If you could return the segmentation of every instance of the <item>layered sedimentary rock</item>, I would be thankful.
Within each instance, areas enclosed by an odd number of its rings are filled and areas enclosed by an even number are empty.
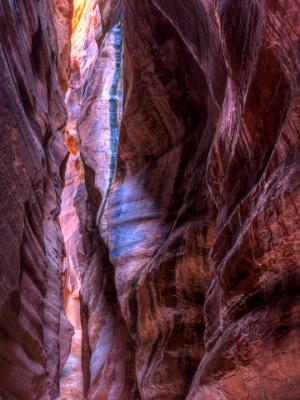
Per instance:
[[[99,233],[96,221],[105,219],[106,211],[117,158],[117,150],[120,109],[122,104],[121,53],[120,3],[118,1],[104,2],[91,0],[83,2],[75,2],[73,23],[70,87],[65,98],[69,115],[66,136],[66,140],[71,154],[67,167],[74,172],[72,180],[74,192],[68,195],[70,200],[65,217],[69,222],[69,232],[73,237],[68,251],[69,259],[76,260],[75,270],[79,271],[79,281],[81,301],[81,320],[83,332],[82,357],[84,388],[85,395],[91,399],[114,399],[118,398],[129,399],[135,383],[132,342],[119,308],[114,281],[114,270],[109,260],[107,247]],[[84,186],[72,166],[74,157],[84,170]],[[71,212],[79,225],[77,230],[69,219]],[[67,270],[74,270],[74,264],[68,263]]]
[[[299,216],[297,208],[299,201],[299,83],[298,32],[299,8],[297,2],[194,1],[186,2],[152,1],[125,1],[125,105],[121,128],[116,187],[110,202],[109,240],[113,263],[116,269],[116,285],[123,314],[136,341],[136,358],[137,380],[141,397],[148,399],[217,399],[294,399],[300,396],[299,365]],[[205,296],[204,329],[201,308]],[[195,365],[199,361],[199,365],[191,383]],[[204,356],[203,351],[203,332],[205,343]]]
[[[68,41],[71,6],[67,1],[40,2],[29,2],[16,7],[7,2],[1,3],[0,14],[2,73],[0,103],[5,134],[1,136],[1,216],[1,252],[0,394],[4,399],[27,398],[47,399],[58,395],[58,371],[67,358],[72,330],[62,311],[59,278],[62,282],[65,309],[76,330],[70,355],[61,379],[63,387],[62,395],[97,400],[264,400],[294,400],[300,398],[299,225],[299,4],[296,0],[188,0],[74,0],[71,65],[67,63],[70,45]],[[68,114],[64,137],[69,153],[67,157],[61,134],[66,121],[60,86],[65,91],[69,85],[65,98]],[[59,219],[61,184],[64,188]]]
[[[54,21],[54,26],[58,43],[58,55],[57,60],[58,76],[61,87],[64,93],[69,86],[70,70],[71,37],[72,29],[71,22],[73,15],[73,10],[74,6],[72,0],[53,0]]]
[[[300,337],[299,266],[299,169],[300,165],[299,140],[299,2],[291,1],[240,2],[219,1],[216,8],[223,51],[227,67],[227,78],[226,89],[218,125],[210,152],[207,173],[207,183],[213,201],[218,209],[216,237],[211,253],[212,281],[206,297],[205,310],[206,327],[205,331],[206,353],[199,366],[187,399],[297,399],[300,395],[300,356],[299,341]]]
[[[194,373],[204,353],[204,327],[203,308],[210,277],[209,252],[215,236],[216,209],[210,197],[206,184],[206,173],[209,152],[220,114],[226,78],[217,25],[212,23],[213,9],[205,7],[201,2],[195,1],[187,6],[178,1],[171,5],[167,2],[127,1],[124,5],[124,33],[125,95],[119,142],[119,153],[114,190],[109,203],[109,221],[107,231],[112,263],[115,267],[116,286],[121,309],[136,345],[135,363],[137,383],[141,399],[180,399],[186,396]]]
[[[116,3],[102,2],[78,13],[77,26],[85,19],[91,21],[85,35],[84,47],[77,41],[73,55],[73,72],[78,90],[71,105],[76,112],[75,135],[81,143],[80,152],[85,171],[88,219],[82,226],[86,239],[87,268],[82,280],[82,316],[84,321],[86,365],[86,390],[91,398],[124,399],[261,399],[265,398],[292,399],[299,397],[299,348],[299,304],[298,293],[299,239],[298,203],[299,141],[297,133],[299,63],[298,54],[298,22],[299,5],[293,1],[216,1],[142,1],[124,0],[122,4],[121,30],[116,24],[118,16]],[[123,42],[124,73],[119,59]],[[118,86],[124,81],[124,99]],[[125,342],[120,347],[119,331]],[[124,375],[124,361],[130,374]],[[125,361],[122,351],[127,346]]]
[[[70,21],[71,5],[65,0],[65,10],[59,15],[56,1],[2,1],[0,7],[0,63],[1,67],[0,88],[1,134],[0,140],[1,152],[0,162],[1,166],[0,181],[1,188],[0,211],[1,215],[0,252],[0,397],[4,399],[45,399],[56,398],[59,393],[59,370],[68,353],[72,328],[66,319],[61,305],[60,272],[64,249],[62,237],[58,221],[61,188],[60,169],[61,163],[66,154],[62,131],[66,123],[66,114],[60,82],[67,81],[68,59],[67,49],[70,45]],[[59,19],[63,26],[60,31],[65,33],[58,40],[55,25]]]

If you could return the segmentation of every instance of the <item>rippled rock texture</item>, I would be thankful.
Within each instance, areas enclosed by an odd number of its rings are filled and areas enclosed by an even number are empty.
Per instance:
[[[83,384],[85,395],[90,399],[130,399],[135,383],[132,339],[129,334],[119,307],[114,281],[114,268],[109,259],[107,246],[98,230],[97,221],[107,219],[107,207],[117,159],[120,112],[122,105],[122,81],[120,6],[120,1],[104,1],[88,0],[75,2],[73,24],[70,86],[66,96],[66,101],[69,117],[67,126],[66,139],[71,155],[67,163],[71,185],[66,184],[63,194],[68,201],[65,210],[62,214],[62,226],[67,222],[66,233],[67,260],[66,271],[78,271],[81,302]],[[80,179],[82,168],[84,173]],[[77,382],[73,380],[74,388]]]
[[[62,131],[66,123],[66,112],[60,83],[68,81],[68,49],[70,45],[70,28],[71,4],[62,0],[58,9],[58,2],[41,0],[13,1],[3,0],[0,5],[0,102],[1,124],[0,146],[1,150],[0,165],[0,185],[1,189],[0,210],[1,215],[0,236],[0,397],[4,399],[55,399],[59,393],[59,370],[68,354],[72,329],[62,310],[60,287],[60,274],[64,248],[58,217],[60,210],[60,194],[61,190],[60,167],[66,153]],[[61,36],[57,39],[56,24],[61,24]]]
[[[125,100],[120,133],[119,156],[113,193],[109,205],[108,241],[115,270],[117,292],[122,311],[135,342],[137,381],[141,398],[146,399],[242,399],[294,399],[300,397],[299,310],[299,161],[299,3],[294,1],[191,1],[187,2],[157,0],[136,2],[128,0],[124,2]]]
[[[293,1],[238,2],[218,1],[216,11],[227,74],[226,88],[218,124],[210,151],[206,173],[206,180],[212,199],[218,210],[216,236],[210,255],[212,278],[205,302],[205,336],[206,352],[197,370],[187,399],[270,399],[291,400],[300,397],[299,373],[300,369],[299,338],[300,334],[299,269],[299,155],[299,2]]]
[[[65,63],[69,49],[67,16],[72,11],[67,2],[55,0],[52,10],[41,0],[37,6],[32,0],[11,11],[12,3],[2,2],[0,18],[2,65],[0,105],[3,115],[5,135],[1,135],[1,216],[1,292],[0,393],[4,399],[47,399],[57,394],[58,352],[60,340],[61,366],[66,359],[71,330],[61,311],[59,277],[62,270],[64,303],[68,316],[77,330],[62,379],[68,389],[61,394],[97,400],[294,400],[300,398],[299,199],[299,60],[300,6],[298,0],[74,0],[71,64]],[[61,135],[66,119],[59,84],[66,91],[68,77],[69,85],[65,98],[68,116],[64,137],[70,154],[66,157]],[[60,188],[59,168],[63,179],[62,210],[59,220]],[[79,365],[82,333],[82,371]]]
[[[90,367],[85,386],[89,397],[95,399],[227,399],[294,399],[300,397],[299,334],[299,216],[297,206],[299,202],[299,104],[298,100],[299,64],[299,4],[295,1],[213,1],[123,0],[120,30],[117,3],[99,2],[99,9],[90,5],[89,25],[84,46],[75,44],[72,63],[74,77],[78,90],[73,92],[71,105],[76,115],[75,134],[79,137],[81,158],[85,169],[89,223],[85,222],[87,265],[82,281],[82,311],[86,339],[86,365]],[[124,95],[120,88],[120,80],[124,82]],[[121,50],[125,69],[120,61]]]

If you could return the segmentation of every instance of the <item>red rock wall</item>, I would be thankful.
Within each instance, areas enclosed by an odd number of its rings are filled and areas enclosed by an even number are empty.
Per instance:
[[[227,67],[227,84],[219,121],[210,152],[207,173],[207,183],[213,201],[218,209],[216,238],[210,255],[213,274],[205,305],[205,333],[206,353],[199,366],[187,399],[269,399],[291,400],[300,397],[300,362],[299,341],[300,337],[299,266],[299,165],[299,32],[300,5],[298,1],[245,1],[219,1],[216,8],[223,52]]]
[[[166,1],[162,0],[142,1],[124,0],[124,33],[125,95],[119,142],[119,155],[114,190],[109,203],[108,241],[120,306],[136,347],[135,368],[140,397],[144,399],[295,399],[300,397],[299,310],[299,155],[299,3],[295,1]]]
[[[67,80],[69,42],[71,7],[68,1],[60,1],[61,13],[57,7],[58,2],[46,1],[21,1],[13,2],[5,0],[0,3],[0,63],[1,67],[0,88],[1,133],[0,140],[1,155],[0,160],[1,167],[0,180],[1,193],[0,206],[1,217],[0,246],[0,395],[4,399],[55,399],[59,393],[59,370],[67,356],[72,330],[62,311],[60,287],[60,273],[64,247],[58,220],[61,188],[60,167],[63,159],[66,155],[62,131],[66,122],[66,115],[60,83]],[[64,36],[57,39],[55,23],[61,23]]]
[[[209,154],[220,113],[226,80],[226,74],[219,40],[217,24],[211,23],[213,8],[206,8],[197,0],[185,7],[177,0],[171,8],[168,2],[142,1],[125,1],[124,6],[124,47],[125,83],[124,108],[120,130],[118,162],[114,187],[109,203],[109,218],[107,232],[111,260],[115,268],[115,279],[119,302],[130,333],[135,342],[135,370],[140,399],[183,399],[188,392],[195,371],[204,353],[204,303],[211,273],[209,254],[215,235],[216,208],[211,200],[206,183],[206,172]]]
[[[297,214],[297,174],[299,169],[298,106],[298,19],[299,5],[291,0],[282,4],[278,1],[204,1],[122,0],[121,31],[117,24],[119,16],[118,2],[87,2],[75,15],[77,35],[73,42],[72,83],[68,96],[69,120],[69,143],[79,149],[85,172],[86,196],[76,203],[83,243],[84,268],[81,279],[81,301],[85,392],[90,399],[212,399],[296,399],[299,395],[299,308],[298,293],[299,237]]]
[[[52,17],[46,3],[40,0],[38,9],[30,3],[17,12],[28,16],[19,21],[6,1],[0,10],[0,30],[6,29],[0,39],[4,71],[0,79],[1,88],[0,105],[5,114],[2,166],[1,239],[1,298],[0,370],[0,394],[5,398],[48,398],[57,395],[58,352],[60,339],[62,362],[66,359],[70,334],[61,309],[58,281],[61,259],[64,254],[64,286],[66,302],[80,293],[81,308],[83,389],[86,398],[96,400],[295,400],[300,398],[299,227],[299,26],[300,4],[295,0],[172,0],[75,0],[69,89],[66,94],[68,120],[65,137],[71,155],[61,164],[65,155],[60,133],[66,121],[58,81],[65,91],[70,67],[64,61],[70,47],[64,27],[68,10],[62,2],[55,2],[55,28],[63,33],[56,44],[53,26],[43,30]],[[65,245],[64,253],[58,220],[60,191],[59,167],[64,178],[63,209],[61,215]],[[22,41],[15,31],[12,41],[1,39],[21,23]],[[40,63],[40,55],[46,53],[46,62]]]

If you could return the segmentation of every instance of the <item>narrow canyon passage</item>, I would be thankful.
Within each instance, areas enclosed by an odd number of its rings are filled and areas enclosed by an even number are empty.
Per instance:
[[[82,346],[82,330],[80,322],[80,305],[78,299],[73,299],[69,301],[68,306],[72,314],[72,318],[67,310],[66,315],[67,317],[72,324],[74,328],[74,334],[72,337],[70,352],[67,359],[66,363],[62,369],[60,375],[60,398],[65,399],[70,399],[79,400],[83,399],[83,383],[82,364],[81,360],[82,352],[81,350]],[[75,322],[73,318],[77,318]]]
[[[65,257],[63,261],[62,281],[63,303],[66,316],[72,325],[74,330],[71,342],[70,351],[66,363],[63,367],[60,374],[60,397],[66,399],[83,399],[83,389],[82,356],[82,329],[80,311],[80,287],[81,285],[80,276],[82,272],[82,263],[77,251],[79,245],[78,241],[80,237],[80,223],[74,202],[79,185],[84,185],[82,165],[78,161],[78,156],[71,154],[67,158],[64,176],[64,187],[62,191],[61,211],[59,216],[65,247]]]
[[[69,355],[60,375],[60,394],[61,398],[84,399],[89,391],[91,398],[105,395],[99,394],[98,381],[98,370],[103,368],[99,354],[109,351],[100,341],[103,329],[100,321],[106,321],[109,314],[114,312],[117,302],[115,292],[113,301],[106,299],[106,292],[114,292],[114,284],[110,276],[112,271],[101,273],[104,277],[94,278],[94,287],[84,289],[86,283],[85,279],[90,273],[99,275],[98,268],[111,268],[105,246],[99,241],[96,222],[97,206],[101,208],[100,214],[105,214],[105,210],[116,161],[119,130],[119,112],[122,101],[120,81],[121,71],[121,36],[119,3],[98,5],[98,1],[94,0],[81,1],[77,0],[74,4],[72,23],[69,88],[66,93],[65,100],[68,118],[64,134],[65,142],[69,153],[64,161],[63,186],[61,201],[60,224],[64,240],[65,252],[62,274],[62,284],[65,312],[74,329]],[[101,305],[94,307],[90,300],[102,288]],[[111,314],[112,334],[118,317]],[[89,150],[92,160],[85,159],[86,147]],[[91,349],[97,356],[96,363],[90,353]],[[84,321],[84,332],[82,332],[81,317]],[[94,365],[95,373],[89,369]],[[102,152],[103,158],[97,158]],[[111,332],[105,334],[111,336]]]
[[[0,0],[0,400],[300,400],[300,136],[300,2],[295,0]]]
[[[83,380],[81,366],[81,352],[82,332],[81,328],[79,329],[75,329],[75,332],[72,338],[71,350],[65,365],[61,371],[60,384],[60,395],[59,399],[83,400]]]

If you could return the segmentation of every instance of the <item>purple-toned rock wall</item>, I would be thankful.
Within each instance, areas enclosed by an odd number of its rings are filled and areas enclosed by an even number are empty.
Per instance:
[[[62,308],[60,275],[64,246],[59,223],[61,183],[60,168],[62,161],[67,154],[63,139],[63,131],[67,118],[60,82],[68,82],[67,54],[70,49],[71,15],[72,8],[68,1],[60,1],[60,9],[56,2],[41,0],[37,2],[33,0],[12,2],[4,0],[0,5],[0,103],[1,125],[0,146],[1,150],[0,165],[0,210],[1,216],[0,237],[0,396],[4,399],[55,399],[59,394],[59,371],[69,351],[72,328],[65,316]],[[56,24],[60,24],[64,36],[57,37]],[[65,52],[65,61],[60,57]]]
[[[299,203],[299,74],[300,6],[297,0],[74,0],[71,43],[69,26],[72,9],[67,2],[54,1],[52,6],[41,0],[34,9],[32,1],[13,11],[7,1],[0,9],[1,50],[2,64],[0,107],[5,135],[1,135],[1,223],[0,360],[0,393],[4,399],[25,398],[49,399],[58,395],[58,373],[67,358],[72,331],[62,311],[62,299],[67,313],[75,328],[71,351],[61,379],[63,396],[93,400],[293,400],[300,398]],[[70,153],[66,158],[63,137]],[[66,116],[61,89],[65,92]]]

